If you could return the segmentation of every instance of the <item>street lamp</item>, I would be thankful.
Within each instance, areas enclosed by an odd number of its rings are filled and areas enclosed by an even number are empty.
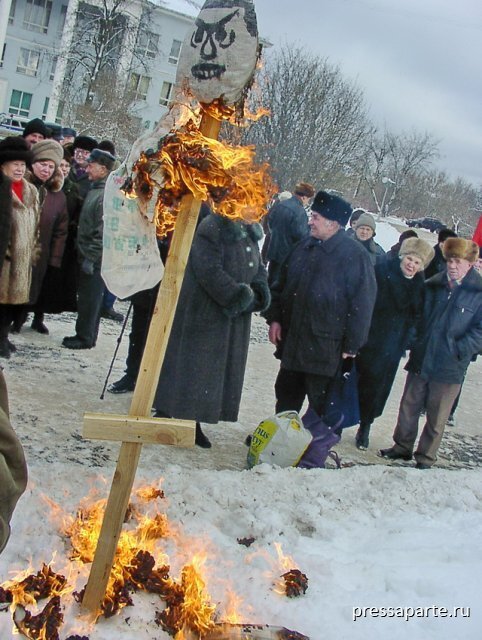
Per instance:
[[[380,212],[383,218],[385,215],[384,209],[385,207],[385,202],[388,190],[390,184],[396,186],[396,183],[390,178],[386,176],[381,177],[381,182],[386,185],[382,200],[380,207]]]

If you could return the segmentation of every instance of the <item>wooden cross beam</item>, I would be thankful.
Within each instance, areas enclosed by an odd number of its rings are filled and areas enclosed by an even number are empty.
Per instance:
[[[153,443],[180,446],[193,446],[195,437],[195,421],[151,418],[151,410],[165,354],[201,204],[190,195],[183,198],[170,245],[169,255],[154,310],[132,401],[128,415],[85,414],[83,436],[87,438],[122,441],[122,442],[92,566],[82,604],[92,618],[97,618],[104,598],[139,461],[143,443]],[[218,139],[221,122],[205,114],[201,120],[200,131],[205,137]]]

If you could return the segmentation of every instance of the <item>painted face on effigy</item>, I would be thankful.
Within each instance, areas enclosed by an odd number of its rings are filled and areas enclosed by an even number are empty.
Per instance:
[[[258,47],[258,34],[253,2],[247,0],[206,0],[194,24],[193,31],[186,36],[178,66],[177,83],[189,89],[200,102],[208,103],[222,97],[227,104],[233,104],[241,97],[244,87],[252,76],[256,63]]]

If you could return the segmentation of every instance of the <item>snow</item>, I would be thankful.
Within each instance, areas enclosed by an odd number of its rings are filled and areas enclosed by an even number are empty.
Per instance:
[[[241,599],[237,611],[242,622],[277,625],[296,630],[314,640],[356,639],[480,640],[482,633],[482,554],[482,446],[479,427],[482,404],[482,364],[478,362],[470,366],[457,415],[459,425],[445,434],[436,469],[418,472],[411,462],[389,463],[375,456],[378,447],[389,446],[405,373],[400,371],[385,414],[376,421],[369,451],[360,453],[353,445],[354,429],[347,430],[337,448],[345,465],[341,470],[280,469],[264,465],[246,471],[245,435],[274,410],[273,382],[278,369],[263,321],[255,316],[239,423],[204,427],[214,446],[209,450],[144,445],[135,485],[161,486],[167,497],[157,501],[160,511],[166,514],[173,534],[157,542],[156,560],[163,562],[166,553],[174,579],[198,548],[207,550],[204,578],[221,621],[229,611],[232,591]],[[12,339],[19,351],[5,364],[10,396],[12,421],[25,447],[29,469],[29,485],[14,514],[11,539],[0,557],[0,583],[31,565],[33,572],[52,561],[54,570],[69,575],[69,583],[77,590],[85,585],[90,565],[79,567],[68,562],[70,546],[61,529],[53,501],[65,516],[74,516],[79,503],[95,488],[99,499],[108,495],[119,447],[116,443],[82,440],[83,412],[126,413],[133,395],[99,397],[121,326],[103,319],[97,348],[73,353],[60,347],[63,336],[73,334],[74,314],[46,318],[50,336],[39,335],[27,327]],[[71,595],[63,597],[65,622],[59,633],[62,640],[73,632],[87,635],[90,640],[162,640],[169,637],[153,620],[163,605],[155,595],[134,594],[134,605],[89,629]],[[298,598],[288,598],[275,590],[275,584],[285,570],[279,563],[275,543],[309,579],[308,591]],[[398,239],[399,231],[382,222],[377,224],[377,240],[387,249]],[[392,608],[393,617],[364,616],[353,621],[354,607]],[[10,612],[0,612],[0,640],[15,639]],[[127,340],[122,341],[112,380],[123,374]],[[438,617],[417,607],[445,607],[452,617]],[[452,616],[454,607],[470,608],[470,617]],[[250,548],[239,544],[238,538],[256,538]],[[403,608],[413,608],[418,615],[405,620]],[[125,312],[128,304],[117,302],[116,307]]]
[[[194,17],[198,15],[201,7],[203,3],[195,0],[154,0],[158,5],[177,12],[181,14],[190,16]]]

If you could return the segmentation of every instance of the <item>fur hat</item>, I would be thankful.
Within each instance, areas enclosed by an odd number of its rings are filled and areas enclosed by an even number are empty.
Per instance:
[[[68,127],[62,127],[61,132],[63,137],[74,137],[74,139],[77,135],[77,133],[75,129]]]
[[[435,254],[433,247],[428,243],[420,238],[416,237],[408,237],[402,243],[399,252],[399,256],[402,257],[406,255],[414,255],[420,258],[422,262],[425,269],[433,258]]]
[[[22,135],[24,138],[28,135],[32,133],[38,133],[42,135],[45,139],[50,137],[50,132],[48,128],[43,121],[39,118],[34,118],[27,123],[23,131]]]
[[[53,161],[57,169],[63,157],[63,149],[59,142],[52,139],[48,139],[39,142],[32,146],[32,163],[48,160]]]
[[[116,157],[116,152],[114,143],[112,141],[108,140],[101,140],[103,141],[99,142],[96,148],[109,152],[112,156]]]
[[[315,192],[313,187],[311,184],[303,182],[299,182],[301,183],[296,184],[294,191],[295,194],[301,196],[307,197],[309,198],[313,197],[313,196]]]
[[[87,160],[88,163],[97,163],[105,167],[110,171],[113,169],[116,159],[110,152],[95,148],[91,153]]]
[[[78,148],[91,152],[97,147],[97,141],[93,138],[89,136],[77,136],[73,142],[73,150],[75,151],[76,148]]]
[[[374,236],[376,231],[376,223],[374,218],[369,212],[363,212],[355,223],[355,230],[362,226],[367,226],[373,230]]]
[[[324,218],[338,222],[343,227],[345,227],[352,213],[352,208],[350,204],[340,197],[321,190],[315,196],[311,209],[315,212],[323,216]]]
[[[456,258],[465,259],[471,263],[475,263],[479,255],[479,248],[477,244],[471,240],[458,237],[456,238],[447,238],[443,245],[442,251],[443,257],[447,260],[450,258]]]
[[[31,164],[32,156],[29,145],[22,136],[10,136],[0,142],[0,165],[10,161],[23,161],[27,164]]]
[[[277,198],[279,202],[289,199],[292,197],[292,193],[289,191],[284,191],[279,193]]]

